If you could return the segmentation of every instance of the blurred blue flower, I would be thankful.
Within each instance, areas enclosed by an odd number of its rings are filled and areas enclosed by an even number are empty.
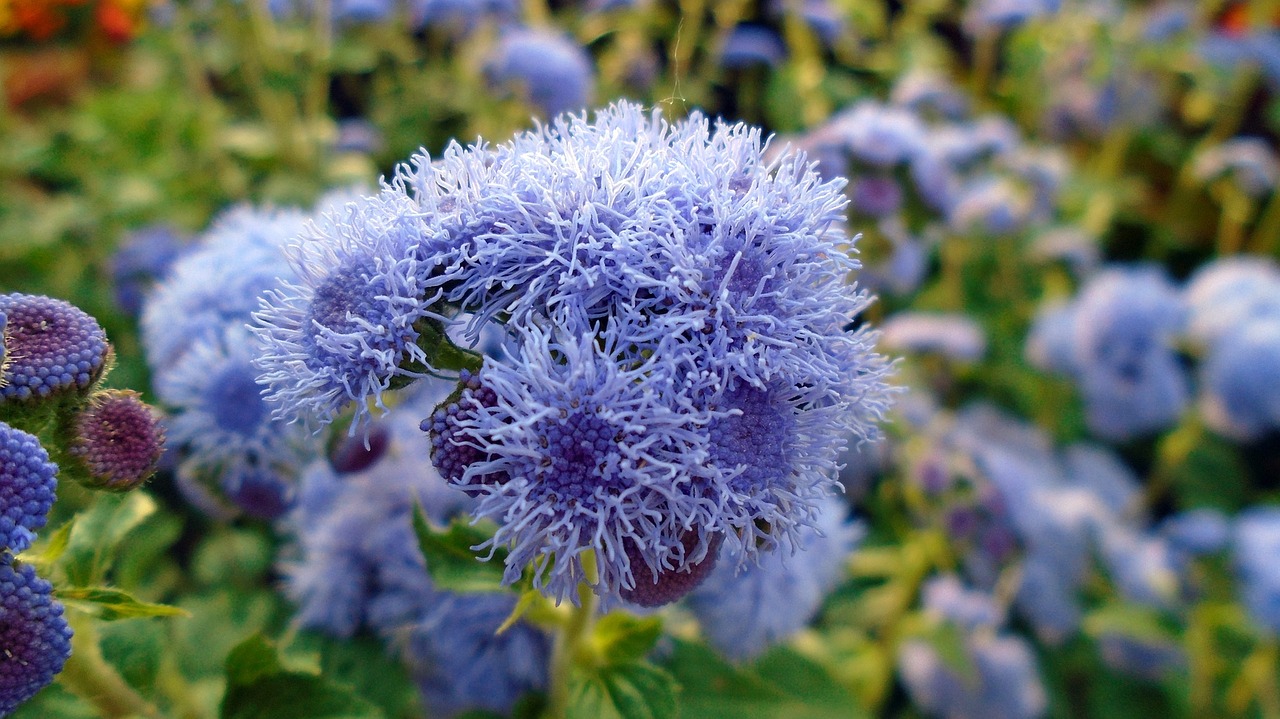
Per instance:
[[[758,564],[747,564],[743,569],[733,557],[724,557],[708,579],[688,595],[687,601],[709,643],[731,659],[743,661],[753,658],[798,631],[814,618],[826,596],[843,576],[845,564],[854,547],[865,533],[865,526],[847,520],[845,503],[834,497],[828,497],[822,501],[813,526],[803,528],[794,554],[781,550],[760,556]]]
[[[1188,555],[1200,555],[1216,553],[1226,549],[1230,544],[1232,528],[1231,520],[1219,510],[1207,508],[1201,508],[1182,512],[1170,516],[1161,523],[1158,531],[1168,540],[1169,544],[1175,551]]]
[[[193,343],[154,383],[157,396],[173,411],[166,424],[169,445],[183,451],[188,470],[220,482],[235,498],[247,490],[263,491],[272,481],[287,488],[323,440],[312,435],[304,425],[272,422],[272,406],[263,396],[254,362],[262,347],[245,327],[230,326],[217,337],[204,337]],[[242,498],[256,500],[239,506],[258,516],[272,515],[257,500],[263,496],[246,494]]]
[[[970,4],[964,18],[964,28],[971,35],[975,35],[1010,30],[1022,25],[1029,21],[1057,13],[1061,6],[1060,0],[977,0]]]
[[[282,249],[285,243],[303,231],[307,215],[298,210],[261,210],[239,205],[220,215],[192,249],[173,264],[167,276],[146,299],[141,318],[142,340],[148,363],[154,375],[160,378],[187,349],[201,339],[219,340],[226,327],[247,323],[265,291],[293,275]]]
[[[1230,178],[1246,194],[1253,197],[1264,197],[1275,187],[1280,171],[1280,162],[1268,141],[1258,137],[1235,137],[1206,149],[1197,156],[1192,167],[1195,178],[1203,182],[1211,182],[1225,176]]]
[[[740,24],[731,29],[725,38],[719,54],[719,63],[724,69],[739,70],[759,65],[773,68],[779,65],[787,58],[787,46],[776,30],[766,26],[754,24]]]
[[[1091,278],[1078,296],[1074,320],[1075,370],[1085,402],[1088,427],[1097,435],[1108,440],[1124,440],[1168,428],[1177,420],[1186,405],[1189,392],[1188,379],[1173,350],[1174,337],[1184,326],[1185,312],[1181,298],[1162,271],[1148,265],[1108,269]]]
[[[1272,317],[1245,322],[1219,340],[1202,365],[1201,381],[1203,397],[1202,404],[1204,416],[1210,427],[1226,435],[1243,440],[1252,440],[1280,428],[1280,312]]]
[[[1188,281],[1184,291],[1188,314],[1186,333],[1203,351],[1217,346],[1225,339],[1236,333],[1242,325],[1253,319],[1280,317],[1280,267],[1271,259],[1258,256],[1239,255],[1217,258],[1197,269]]]
[[[152,225],[127,234],[112,257],[110,265],[112,280],[116,293],[116,303],[125,312],[131,316],[137,317],[141,311],[146,293],[165,276],[171,266],[187,248],[190,240],[172,228],[164,225]]]
[[[583,110],[592,97],[595,78],[591,59],[584,49],[570,38],[551,30],[512,29],[502,35],[498,49],[486,66],[486,74],[490,84],[499,89],[513,90],[547,118],[553,118],[562,113]]]
[[[1274,560],[1280,553],[1280,507],[1258,505],[1241,512],[1236,518],[1233,536],[1233,555],[1239,586],[1239,595],[1254,621],[1273,634],[1280,633],[1280,564]]]
[[[937,354],[954,360],[974,362],[981,359],[986,349],[986,339],[984,330],[978,323],[967,315],[914,312],[907,311],[892,315],[881,326],[881,343],[885,348],[899,352],[909,352],[921,354]]]
[[[967,669],[963,671],[949,664],[935,647],[923,640],[909,640],[900,645],[896,663],[908,693],[918,708],[929,716],[950,719],[976,719],[988,717],[1007,719],[1037,719],[1047,710],[1047,695],[1040,679],[1035,655],[1027,641],[1015,636],[976,633],[967,635],[964,648]]]

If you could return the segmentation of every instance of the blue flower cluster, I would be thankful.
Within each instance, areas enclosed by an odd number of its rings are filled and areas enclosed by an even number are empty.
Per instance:
[[[836,459],[849,438],[870,439],[889,400],[888,363],[874,352],[871,330],[845,331],[869,299],[847,280],[858,266],[838,225],[845,202],[838,182],[824,182],[797,156],[765,162],[760,132],[741,125],[715,124],[697,115],[674,125],[627,103],[584,117],[567,116],[498,147],[453,145],[436,162],[422,154],[400,168],[380,195],[345,205],[290,244],[299,282],[273,292],[256,316],[262,378],[284,413],[330,417],[354,400],[358,421],[396,385],[449,368],[439,360],[445,328],[474,344],[495,324],[505,326],[507,356],[464,378],[467,391],[425,421],[443,475],[475,499],[474,515],[500,524],[492,544],[508,546],[507,579],[514,582],[531,563],[536,585],[560,599],[584,580],[607,596],[692,570],[722,543],[739,566],[780,547],[793,548],[836,478]],[[595,551],[598,576],[585,576],[583,554]]]
[[[1037,319],[1027,343],[1027,357],[1038,367],[1071,376],[1081,391],[1090,430],[1103,439],[1122,441],[1159,432],[1173,426],[1188,408],[1195,388],[1182,354],[1185,350],[1200,361],[1198,376],[1199,405],[1206,422],[1215,430],[1237,440],[1253,440],[1280,429],[1280,386],[1275,379],[1280,360],[1280,268],[1265,258],[1242,256],[1214,261],[1198,270],[1180,291],[1159,269],[1151,266],[1109,266],[1086,280],[1078,297],[1067,303],[1046,306]]]
[[[748,660],[800,630],[814,618],[826,596],[844,576],[844,564],[866,531],[863,525],[847,520],[847,506],[840,498],[828,497],[822,501],[815,524],[802,529],[798,551],[793,555],[777,552],[762,556],[759,562],[738,570],[736,558],[726,557],[704,582],[689,594],[687,602],[708,642],[731,659]]]
[[[1082,591],[1094,575],[1105,574],[1125,600],[1157,610],[1171,610],[1180,606],[1187,561],[1192,555],[1171,540],[1172,531],[1150,527],[1143,510],[1136,476],[1115,454],[1097,445],[1077,444],[1058,450],[1042,431],[985,406],[973,406],[956,415],[938,414],[923,436],[913,441],[907,451],[916,458],[912,478],[928,500],[927,516],[951,537],[962,557],[963,576],[976,588],[991,592],[1010,567],[1018,567],[1013,606],[1045,642],[1058,645],[1080,631],[1083,614]]]
[[[901,294],[913,292],[924,278],[930,247],[946,235],[999,236],[1046,228],[1056,219],[1058,200],[1068,169],[1066,159],[1056,150],[1025,141],[1014,124],[1000,116],[972,116],[966,100],[946,80],[929,71],[919,70],[903,75],[892,89],[888,103],[864,99],[830,117],[825,123],[790,141],[816,159],[823,178],[847,177],[851,226],[873,228],[869,237],[891,251],[870,267],[869,279],[875,286]]]
[[[308,215],[298,209],[268,210],[239,206],[226,212],[176,260],[144,300],[141,317],[142,340],[157,396],[173,412],[166,420],[169,443],[181,452],[178,467],[180,485],[191,498],[208,492],[208,485],[216,486],[232,503],[206,497],[203,506],[217,515],[237,510],[263,518],[274,518],[288,508],[300,468],[318,451],[319,441],[302,424],[288,425],[272,422],[272,408],[263,398],[254,364],[260,344],[246,326],[267,291],[282,291],[293,272],[283,249],[287,240],[303,231]]]
[[[1047,710],[1047,693],[1041,681],[1033,649],[1025,639],[1000,630],[1004,627],[1004,612],[989,595],[966,588],[959,577],[944,575],[930,580],[922,590],[924,609],[934,625],[949,624],[960,634],[964,665],[957,666],[956,658],[946,658],[936,646],[925,638],[906,640],[898,649],[897,664],[905,685],[914,702],[930,716],[963,718],[1002,717],[1013,719],[1037,719]]]
[[[362,435],[349,439],[349,447],[335,455],[335,461],[318,460],[307,467],[302,478],[299,503],[283,522],[297,539],[285,554],[286,592],[299,604],[298,623],[345,638],[363,629],[377,633],[411,673],[432,716],[450,716],[470,710],[509,711],[520,694],[545,687],[550,642],[539,630],[520,622],[498,636],[495,631],[512,612],[517,597],[508,593],[454,594],[433,587],[413,533],[412,511],[419,502],[432,522],[444,523],[470,508],[471,500],[446,485],[419,447],[422,441],[417,418],[441,398],[438,382],[437,387],[411,390],[412,395],[370,428],[367,446]],[[361,461],[349,461],[357,453]]]

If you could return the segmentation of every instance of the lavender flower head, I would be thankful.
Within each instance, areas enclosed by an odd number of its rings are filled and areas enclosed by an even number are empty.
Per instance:
[[[548,117],[554,117],[563,112],[580,110],[586,106],[592,93],[595,78],[590,58],[582,47],[566,36],[551,31],[520,28],[509,31],[502,36],[499,49],[486,68],[490,84],[498,88],[515,88],[517,94]]]
[[[1253,197],[1261,197],[1273,189],[1280,174],[1280,161],[1265,139],[1250,137],[1239,137],[1228,140],[1201,153],[1196,159],[1192,169],[1197,179],[1203,182],[1210,182],[1223,177],[1230,177],[1243,192]]]
[[[1246,510],[1237,516],[1234,529],[1233,554],[1241,600],[1253,619],[1272,634],[1280,633],[1280,567],[1274,560],[1280,552],[1280,508],[1272,506],[1257,506]]]
[[[1242,255],[1218,258],[1198,269],[1191,277],[1184,290],[1185,301],[1188,308],[1187,336],[1204,350],[1215,347],[1225,338],[1235,333],[1241,325],[1255,318],[1280,317],[1280,266],[1268,258]]]
[[[1031,719],[1042,716],[1047,708],[1047,695],[1040,679],[1035,657],[1029,644],[1020,637],[997,633],[1002,621],[993,601],[979,592],[965,588],[957,577],[933,578],[922,591],[926,613],[934,622],[947,621],[962,632],[965,670],[961,671],[943,659],[939,649],[924,639],[909,639],[898,648],[897,665],[907,691],[917,706],[931,717],[999,717]]]
[[[741,125],[713,125],[700,115],[673,125],[632,105],[620,104],[587,117],[566,117],[496,148],[450,149],[438,164],[419,157],[392,181],[449,232],[436,265],[444,303],[470,315],[463,337],[473,344],[494,318],[508,322],[508,359],[486,362],[469,399],[423,426],[434,434],[435,460],[449,481],[478,497],[477,513],[503,524],[494,542],[511,547],[507,577],[513,580],[531,560],[542,588],[562,598],[583,578],[582,552],[597,549],[600,593],[612,594],[699,564],[720,540],[746,562],[780,545],[793,545],[836,476],[836,458],[848,437],[871,438],[887,403],[887,362],[873,352],[874,332],[843,330],[869,299],[847,280],[858,266],[838,225],[845,202],[838,182],[822,182],[801,158],[790,156],[765,164],[760,133]]]
[[[837,497],[823,499],[815,524],[801,530],[801,539],[795,555],[780,551],[764,555],[758,563],[739,569],[739,562],[726,557],[705,582],[690,593],[687,601],[709,643],[729,658],[740,661],[749,660],[803,628],[816,614],[826,596],[842,577],[845,563],[866,530],[861,524],[847,521],[845,505]]]
[[[272,406],[263,396],[254,362],[260,350],[259,342],[245,327],[229,327],[217,336],[204,338],[192,344],[178,361],[155,381],[157,395],[175,411],[167,423],[169,445],[185,451],[184,465],[224,485],[239,489],[243,475],[252,483],[263,481],[265,473],[291,483],[309,457],[316,453],[319,440],[311,435],[303,425],[271,422]]]
[[[970,317],[960,314],[934,314],[914,312],[903,312],[893,316],[882,326],[881,343],[888,348],[919,353],[933,353],[960,361],[978,361],[986,351],[986,334],[981,326]]]
[[[1272,317],[1245,322],[1229,334],[1223,336],[1212,350],[1202,366],[1201,379],[1203,398],[1201,404],[1206,421],[1210,427],[1228,436],[1246,441],[1256,439],[1269,432],[1280,430],[1280,312]]]
[[[60,392],[88,390],[106,369],[110,348],[104,331],[95,319],[70,303],[50,297],[13,293],[0,296],[0,312],[7,316],[3,327],[4,361],[0,365],[0,402],[40,400]]]
[[[129,315],[136,317],[141,311],[145,296],[164,275],[186,248],[187,239],[172,228],[162,225],[154,225],[139,229],[127,235],[111,259],[111,271],[113,283],[116,289],[116,303]]]
[[[522,518],[502,524],[492,542],[512,546],[506,569],[508,582],[517,580],[528,562],[535,562],[535,585],[558,597],[568,596],[584,577],[580,555],[594,548],[598,553],[599,584],[612,590],[654,580],[659,569],[677,569],[704,559],[712,538],[704,533],[694,547],[686,549],[681,537],[694,527],[716,527],[720,522],[694,489],[695,475],[707,458],[706,440],[698,430],[699,417],[678,411],[677,401],[663,394],[660,386],[674,384],[674,378],[651,375],[649,366],[626,370],[615,353],[599,349],[592,336],[559,341],[531,329],[518,365],[487,364],[479,377],[496,399],[487,405],[474,400],[458,412],[453,444],[476,447],[483,458],[449,480],[478,499],[474,516],[499,520]],[[632,566],[627,553],[639,545],[648,568]]]
[[[1101,438],[1123,440],[1162,429],[1174,423],[1186,404],[1189,392],[1188,380],[1173,351],[1173,339],[1183,326],[1186,314],[1180,297],[1163,273],[1149,266],[1104,270],[1089,281],[1078,297],[1074,322],[1075,358],[1086,406],[1086,418],[1091,430]]]
[[[62,669],[71,652],[70,642],[72,631],[63,616],[63,607],[52,598],[52,585],[36,575],[31,565],[19,563],[7,554],[0,555],[0,644],[4,649],[0,659],[0,715],[6,716],[50,683]]]
[[[0,422],[0,549],[13,553],[25,551],[35,539],[35,532],[45,525],[48,513],[55,499],[57,465],[51,462],[46,451],[35,436]]]
[[[285,243],[303,230],[306,215],[299,210],[270,210],[239,206],[219,216],[197,246],[174,263],[167,276],[147,299],[141,317],[142,340],[149,366],[157,377],[163,376],[188,348],[202,339],[219,339],[226,327],[245,324],[259,304],[260,295],[292,274],[282,250]]]
[[[255,361],[268,398],[277,404],[276,417],[293,420],[312,418],[327,422],[349,403],[355,402],[356,421],[351,430],[368,417],[370,401],[385,411],[382,396],[397,379],[421,377],[431,369],[419,340],[419,323],[444,318],[430,312],[435,296],[427,283],[434,265],[426,244],[434,231],[404,196],[391,191],[326,212],[286,249],[298,280],[284,282],[265,293],[261,309],[253,315],[254,329],[263,347]]]

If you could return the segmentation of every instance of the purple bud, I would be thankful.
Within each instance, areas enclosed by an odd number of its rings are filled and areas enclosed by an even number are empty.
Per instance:
[[[106,390],[94,394],[75,420],[75,438],[69,451],[88,471],[88,486],[115,491],[126,491],[136,488],[154,474],[164,449],[164,429],[153,409],[135,392],[127,390]]]
[[[42,398],[66,389],[87,389],[101,376],[106,366],[109,349],[105,332],[94,318],[67,302],[48,297],[14,293],[0,296],[0,311],[8,316],[4,330],[5,358],[6,364],[0,377],[0,400],[25,400]]]
[[[630,603],[644,607],[657,607],[676,601],[690,592],[703,582],[714,568],[724,536],[717,534],[707,544],[707,549],[703,558],[680,569],[646,570],[646,562],[633,542],[628,542],[626,551],[635,580],[635,586],[630,589],[623,588],[620,592],[621,598]],[[689,531],[682,537],[681,542],[687,552],[693,552],[698,543],[698,531]]]

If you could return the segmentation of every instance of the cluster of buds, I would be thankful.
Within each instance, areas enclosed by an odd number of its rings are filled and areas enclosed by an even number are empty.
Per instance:
[[[133,393],[96,388],[111,364],[111,348],[99,323],[69,303],[52,298],[14,293],[0,296],[0,634],[0,715],[6,715],[50,682],[70,656],[72,634],[50,584],[16,556],[31,547],[54,502],[59,471],[92,488],[122,491],[137,487],[155,471],[162,450],[163,432],[157,415]]]

